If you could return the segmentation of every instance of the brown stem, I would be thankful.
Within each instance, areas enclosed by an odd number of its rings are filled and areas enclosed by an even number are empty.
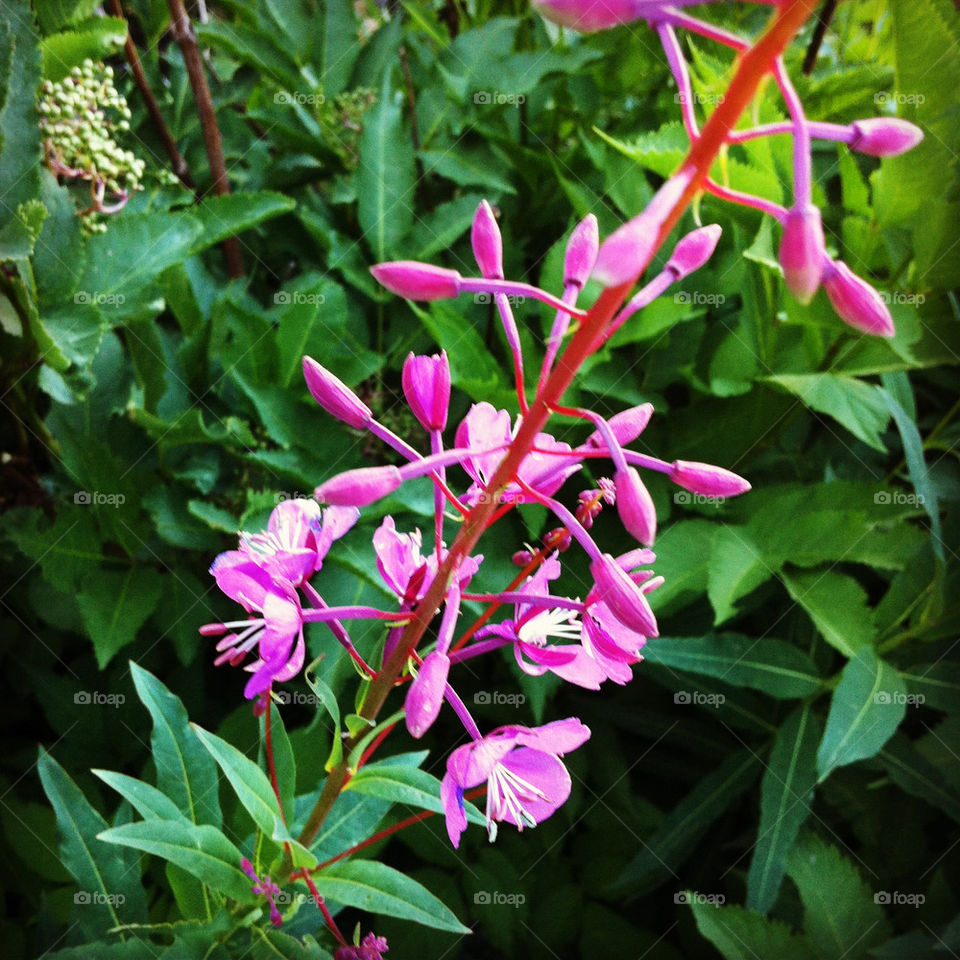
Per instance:
[[[188,14],[182,0],[167,0],[171,15],[171,32],[182,53],[198,111],[215,194],[219,196],[229,195],[230,191],[220,133],[217,123],[213,101],[203,68],[202,58]],[[242,251],[237,237],[230,237],[223,241],[223,251],[230,278],[235,279],[244,276]]]
[[[486,488],[488,495],[465,517],[463,525],[431,585],[405,629],[402,638],[369,689],[359,714],[370,721],[376,718],[407,661],[442,604],[453,573],[473,549],[499,505],[499,494],[511,481],[550,416],[550,408],[558,404],[583,363],[603,341],[608,325],[656,252],[655,248],[644,263],[638,263],[634,277],[620,286],[605,289],[578,328],[566,350],[562,353],[542,390],[532,404],[508,450]],[[744,54],[723,101],[707,122],[699,139],[694,142],[681,168],[695,170],[689,185],[668,214],[659,232],[658,247],[676,224],[700,187],[728,136],[777,59],[815,9],[817,0],[784,0],[767,32]],[[309,849],[350,774],[345,758],[329,775],[322,792],[298,839]],[[348,758],[359,739],[358,735],[344,744],[344,757]]]
[[[184,186],[193,191],[195,186],[186,162],[178,150],[176,143],[166,123],[150,87],[143,69],[136,46],[130,33],[128,25],[125,43],[125,54],[136,84],[144,101],[148,113],[158,133],[170,160],[172,170]],[[119,0],[109,0],[109,6],[112,14],[116,17],[126,19]]]

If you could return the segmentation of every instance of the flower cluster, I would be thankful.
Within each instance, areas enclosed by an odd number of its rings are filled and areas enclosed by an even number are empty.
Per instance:
[[[88,182],[93,203],[82,212],[90,230],[96,231],[104,227],[89,219],[93,214],[112,214],[122,209],[134,191],[140,189],[145,163],[116,142],[116,134],[128,131],[131,112],[124,97],[114,88],[114,68],[86,59],[81,67],[76,67],[61,81],[44,81],[38,109],[41,116],[40,124],[48,166],[59,179]]]
[[[708,178],[702,183],[707,192],[733,203],[761,210],[775,218],[783,226],[779,257],[787,289],[803,304],[809,303],[822,285],[837,314],[852,327],[867,334],[891,337],[895,332],[890,312],[879,293],[841,261],[832,259],[827,252],[820,209],[812,201],[811,141],[817,139],[846,143],[852,150],[876,157],[896,156],[913,148],[923,139],[919,128],[905,120],[890,117],[862,119],[847,125],[809,121],[781,58],[774,63],[774,75],[790,120],[729,131],[726,140],[732,146],[758,138],[790,134],[793,139],[793,200],[789,209],[760,197],[730,189]],[[534,6],[546,17],[580,31],[597,31],[630,22],[645,21],[658,35],[677,86],[683,122],[692,143],[701,137],[690,75],[676,31],[681,28],[742,53],[750,48],[748,40],[690,15],[683,10],[691,0],[533,0]],[[606,241],[595,275],[610,286],[627,278],[621,251],[636,245],[638,236],[650,231],[651,215],[649,209]],[[682,170],[665,184],[662,193],[667,199],[689,183],[689,170]]]
[[[239,664],[250,658],[246,696],[264,705],[272,685],[293,679],[304,663],[303,623],[323,621],[368,677],[374,677],[395,657],[404,656],[409,683],[405,704],[406,727],[413,737],[423,737],[446,703],[462,723],[470,741],[450,753],[441,790],[448,831],[455,846],[466,826],[464,791],[486,784],[486,816],[491,840],[500,821],[527,828],[549,817],[570,795],[570,778],[560,758],[590,737],[590,731],[574,717],[537,727],[507,726],[483,735],[451,682],[454,667],[472,658],[510,647],[520,670],[531,677],[549,672],[578,687],[597,691],[605,681],[626,684],[647,640],[658,635],[657,621],[647,598],[663,581],[653,573],[656,512],[641,471],[658,471],[683,488],[705,495],[729,497],[749,490],[747,481],[723,468],[686,461],[667,462],[631,448],[651,419],[653,408],[647,403],[606,418],[588,409],[556,408],[586,424],[584,441],[575,445],[540,431],[506,483],[494,480],[529,411],[524,359],[510,295],[518,292],[556,307],[556,318],[545,346],[536,397],[541,397],[573,318],[583,315],[576,300],[595,267],[600,245],[595,217],[589,216],[574,229],[566,248],[562,296],[502,278],[502,240],[493,211],[484,200],[477,210],[471,237],[480,277],[464,277],[452,270],[410,261],[381,264],[371,271],[385,286],[410,298],[431,299],[478,291],[492,295],[511,348],[520,415],[478,401],[447,434],[452,375],[446,353],[406,358],[401,387],[430,452],[418,450],[378,421],[369,407],[331,372],[307,356],[302,367],[309,392],[326,412],[350,426],[370,432],[401,455],[402,465],[362,467],[333,476],[316,488],[315,499],[286,500],[276,507],[264,534],[241,534],[239,549],[219,555],[210,570],[222,590],[252,614],[246,619],[203,627],[202,633],[219,636],[217,663]],[[362,508],[396,491],[407,479],[429,477],[435,490],[433,530],[399,530],[393,516],[385,517],[372,537],[380,577],[397,602],[393,609],[329,606],[311,583],[332,544],[351,530]],[[473,589],[483,576],[482,555],[447,556],[448,507],[464,519],[481,506],[493,511],[488,527],[522,502],[544,505],[559,521],[538,549],[519,550],[514,560],[522,567],[512,582],[494,592]],[[701,228],[681,239],[662,271],[629,302],[607,328],[610,333],[646,303],[708,260],[718,241],[719,227]],[[441,575],[444,601],[437,633],[428,648],[398,651],[407,624]],[[590,529],[603,506],[614,506],[625,529],[639,542],[637,548],[615,557],[597,544]],[[584,598],[553,592],[562,572],[561,555],[575,545],[586,554],[593,583]],[[372,666],[365,662],[349,639],[350,620],[384,620],[384,648]],[[609,461],[612,473],[593,488],[577,492],[572,510],[561,501],[565,489],[588,461]],[[464,627],[465,600],[488,605],[482,621]]]

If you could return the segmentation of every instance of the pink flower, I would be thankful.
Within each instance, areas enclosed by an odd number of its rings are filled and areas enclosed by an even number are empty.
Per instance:
[[[377,936],[372,932],[367,934],[359,945],[348,945],[335,950],[334,960],[382,960],[382,955],[389,951],[388,943],[385,937]]]
[[[440,355],[418,356],[410,353],[404,364],[402,372],[402,388],[409,405],[420,423],[426,430],[443,430],[446,426],[451,387],[450,368],[446,352],[442,350]]]
[[[405,702],[405,718],[407,729],[414,738],[421,738],[437,718],[444,699],[444,692],[450,667],[450,660],[446,654],[437,649],[427,655],[408,692]]]
[[[456,441],[457,448],[482,450],[509,443],[514,435],[510,415],[506,410],[498,410],[489,403],[485,401],[473,405],[467,415],[457,428]],[[522,481],[546,496],[550,496],[560,488],[568,477],[580,469],[580,465],[571,457],[546,453],[530,453],[521,463],[518,474]],[[463,460],[463,468],[474,481],[464,499],[470,505],[477,503],[504,456],[506,451],[497,450],[491,453],[471,455]],[[557,441],[548,434],[538,434],[535,441],[536,447],[562,454],[568,453],[572,450],[568,444]],[[506,501],[527,502],[529,498],[517,483],[509,483],[501,496]]]
[[[441,784],[441,801],[445,812],[448,835],[456,849],[467,825],[463,791],[487,782],[486,817],[489,838],[496,839],[496,822],[505,821],[522,830],[524,826],[533,827],[550,817],[568,798],[571,787],[570,777],[559,757],[578,747],[590,737],[590,730],[576,718],[569,718],[534,728],[512,725],[499,728],[486,736],[454,750],[447,759],[446,772]]]
[[[826,253],[820,210],[813,205],[791,209],[787,214],[778,258],[783,269],[786,286],[798,301],[805,305],[810,303],[819,287]]]

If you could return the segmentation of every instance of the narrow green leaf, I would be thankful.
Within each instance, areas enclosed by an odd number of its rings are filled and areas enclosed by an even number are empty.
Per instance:
[[[175,803],[161,791],[155,787],[133,777],[117,772],[98,769],[92,769],[93,773],[115,790],[126,800],[146,819],[155,819],[174,820],[183,816]]]
[[[797,698],[812,695],[820,689],[821,681],[809,656],[789,643],[769,638],[756,638],[733,634],[679,638],[660,638],[644,650],[644,657],[647,662],[689,672],[715,677],[733,685],[754,688],[777,698]]]
[[[340,763],[343,753],[343,747],[340,730],[341,721],[338,702],[335,695],[328,685],[315,674],[315,668],[321,660],[317,660],[310,664],[304,672],[304,679],[317,698],[318,705],[322,707],[330,717],[333,722],[333,734],[330,754],[324,768],[329,772]]]
[[[443,903],[418,882],[385,864],[368,861],[350,861],[334,864],[315,876],[315,881],[321,895],[338,903],[368,912],[406,919],[432,928],[463,934],[470,932]]]
[[[902,680],[896,670],[878,657],[872,647],[864,647],[849,661],[833,694],[825,731],[817,755],[818,780],[822,781],[837,767],[874,756],[893,735],[905,715],[906,691]]]
[[[901,673],[910,695],[915,698],[916,702],[935,709],[950,712],[957,712],[960,708],[960,664],[948,661],[940,661],[935,663],[917,664]]]
[[[173,694],[152,674],[131,661],[130,668],[138,695],[150,713],[153,720],[151,745],[159,789],[173,800],[191,822],[218,825],[222,822],[218,796],[219,780],[215,762],[190,729],[186,711],[179,699]]]
[[[202,881],[207,886],[235,900],[246,903],[252,902],[251,881],[240,869],[241,853],[218,829],[209,825],[196,825],[184,819],[173,821],[150,819],[112,828],[98,834],[98,838],[106,842],[134,848],[157,856],[176,865]]]
[[[880,752],[879,756],[893,782],[907,793],[939,808],[960,824],[960,801],[955,790],[945,780],[938,769],[923,756],[903,733],[897,733]]]
[[[747,908],[763,913],[769,912],[775,904],[786,868],[787,857],[809,812],[817,779],[816,753],[822,734],[822,724],[808,703],[797,708],[787,719],[778,732],[761,784],[761,807],[757,838],[747,880]]]

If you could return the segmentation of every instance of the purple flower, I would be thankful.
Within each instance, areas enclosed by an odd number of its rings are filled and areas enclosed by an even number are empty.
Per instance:
[[[519,467],[518,476],[525,483],[548,497],[560,488],[568,477],[580,469],[580,465],[573,458],[562,455],[571,452],[571,446],[557,441],[548,434],[537,434],[535,447],[556,453],[531,453],[526,456]],[[485,401],[473,405],[467,415],[457,428],[456,441],[457,448],[481,450],[507,444],[512,440],[511,417],[507,410],[498,410],[489,403]],[[473,505],[484,495],[484,488],[492,477],[505,454],[501,449],[490,453],[470,455],[463,462],[463,468],[474,481],[464,498],[467,503]],[[510,482],[501,495],[506,501],[526,502],[529,498],[517,483]]]
[[[254,894],[265,896],[269,902],[270,910],[270,918],[273,925],[277,927],[282,926],[282,918],[273,899],[280,894],[280,887],[272,880],[268,874],[264,874],[262,878],[258,876],[252,864],[247,858],[242,858],[241,867],[244,873],[254,881],[251,890]]]
[[[373,932],[367,934],[359,945],[348,945],[335,950],[334,960],[382,960],[382,955],[389,951],[388,943],[385,937],[376,936]]]
[[[597,690],[609,674],[580,643],[574,642],[558,645],[547,643],[551,639],[579,641],[583,629],[578,611],[559,607],[553,608],[537,603],[525,603],[521,601],[515,604],[514,618],[488,628],[487,633],[512,641],[518,666],[529,675],[538,677],[549,670],[566,681],[585,688]],[[540,569],[523,584],[517,592],[539,598],[549,596],[549,582],[560,576],[561,568],[555,554],[545,560]]]
[[[645,572],[631,576],[627,571],[640,563],[651,563],[655,557],[648,549],[632,552],[617,560],[608,554],[603,554],[591,563],[590,569],[595,581],[595,587],[588,596],[587,603],[602,602],[607,606],[612,614],[622,625],[635,632],[651,637],[658,637],[658,629],[653,612],[637,580],[649,579],[651,574]]]
[[[346,471],[337,475],[316,488],[315,495],[322,502],[340,506],[355,507],[367,506],[397,490],[402,485],[403,479],[397,467],[391,465],[374,467],[364,467]]]
[[[502,727],[453,751],[447,759],[446,772],[441,784],[441,801],[445,812],[448,835],[456,849],[467,825],[463,791],[487,782],[486,817],[489,838],[496,839],[496,822],[505,821],[522,830],[524,826],[533,827],[548,818],[566,801],[571,789],[571,778],[559,757],[578,747],[590,737],[590,730],[576,718],[569,718],[534,728],[512,725]]]
[[[474,255],[483,277],[490,279],[503,279],[503,249],[501,233],[490,205],[486,200],[482,200],[478,206],[472,226],[471,239]]]
[[[439,562],[435,552],[426,557],[422,554],[422,536],[419,528],[410,533],[398,533],[392,516],[387,516],[372,538],[377,558],[377,567],[386,585],[402,600],[413,602],[422,598],[432,582],[440,563],[446,555],[446,550],[441,550]],[[478,569],[483,556],[467,557],[459,566],[458,577],[460,587],[464,589]],[[407,596],[411,581],[419,573],[413,596]]]
[[[895,329],[889,309],[878,292],[868,283],[853,273],[843,261],[828,262],[824,277],[824,286],[831,303],[839,316],[849,325],[862,332],[872,335],[888,337],[894,336]]]
[[[699,462],[676,460],[671,465],[669,476],[674,483],[697,494],[713,497],[728,497],[737,496],[751,490],[751,483],[731,471],[709,464]]]
[[[410,353],[404,364],[402,372],[402,386],[404,394],[414,414],[425,429],[432,431],[445,429],[451,390],[450,368],[446,352],[442,350],[440,355],[418,356]]]

